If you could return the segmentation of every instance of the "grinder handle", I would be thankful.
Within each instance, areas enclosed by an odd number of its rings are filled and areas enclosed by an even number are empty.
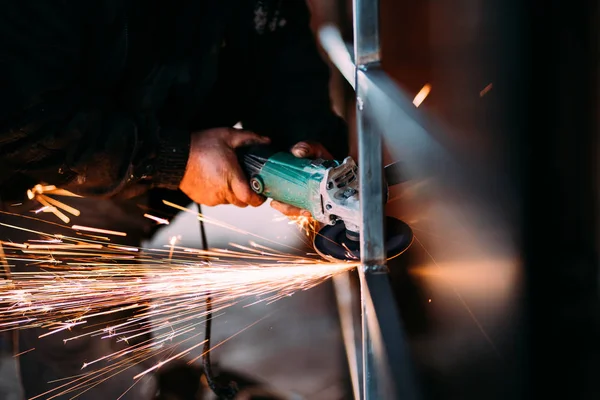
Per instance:
[[[251,145],[249,146],[243,146],[236,149],[238,161],[248,180],[250,180],[256,172],[256,164],[258,160],[267,160],[278,151],[267,145]]]

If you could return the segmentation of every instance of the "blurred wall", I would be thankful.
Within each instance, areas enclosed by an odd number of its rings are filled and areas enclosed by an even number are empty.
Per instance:
[[[414,281],[414,292],[424,292],[433,301],[423,310],[419,299],[404,299],[403,316],[424,314],[426,329],[411,336],[412,347],[433,398],[518,398],[528,391],[535,397],[549,388],[567,398],[596,398],[600,387],[592,378],[598,364],[599,301],[598,234],[598,141],[599,3],[459,0],[450,1],[380,0],[382,66],[411,98],[428,82],[432,92],[420,106],[426,122],[438,121],[440,136],[419,137],[429,145],[447,148],[454,168],[399,190],[399,201],[388,207],[388,211],[409,221],[424,246],[413,245],[411,265],[421,268]],[[389,117],[385,131],[388,161],[412,151],[416,144],[405,141],[414,126]],[[352,93],[346,92],[348,120],[353,127]],[[318,10],[331,10],[331,2],[312,0]],[[343,1],[347,8],[337,16],[349,22],[351,1]],[[420,160],[422,165],[440,163],[438,156]],[[402,276],[403,283],[412,277]]]

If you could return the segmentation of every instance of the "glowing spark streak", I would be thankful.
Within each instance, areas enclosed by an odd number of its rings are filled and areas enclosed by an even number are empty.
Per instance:
[[[417,94],[413,100],[413,104],[417,107],[419,107],[429,94],[431,90],[431,85],[429,84],[425,84]]]
[[[125,364],[128,360],[122,360],[115,366],[111,368],[106,368],[103,373],[102,370],[98,371],[97,375],[100,376],[104,375],[119,368],[121,364]],[[94,387],[116,375],[132,367],[136,363],[132,363],[132,364],[122,370],[117,372],[98,382],[86,390],[86,391]],[[138,363],[145,361],[153,357],[153,355],[146,356],[143,354],[137,356],[131,361],[135,361]],[[157,352],[156,356],[163,353],[167,353],[175,348],[175,345],[173,345]],[[70,391],[74,391],[75,389],[74,387],[56,395],[50,398],[51,399],[61,395]],[[182,341],[182,343],[195,338],[201,334],[198,334]],[[57,388],[31,399],[32,400],[45,394],[49,393],[58,389]],[[81,386],[92,379],[87,380],[77,385],[77,386]],[[81,378],[77,380],[79,380],[84,378],[89,375],[85,375]],[[70,385],[68,383],[62,386]]]
[[[41,236],[47,236],[54,237],[58,237],[58,235],[52,235],[42,232],[33,230],[4,223],[0,222],[0,225],[13,229],[15,229],[31,233],[37,234]]]
[[[116,400],[120,400],[136,385],[142,381],[136,381],[131,385],[129,387],[126,391],[119,396]]]
[[[249,242],[250,245],[259,249],[267,250],[267,251],[275,253],[282,255],[288,255],[284,253],[283,252],[272,249],[265,246],[252,241]]]
[[[109,258],[113,259],[120,258],[130,259],[134,257],[133,255],[129,256],[123,255],[124,256],[119,256],[111,254],[93,253],[84,253],[63,251],[41,250],[34,250],[22,249],[21,252],[28,254],[37,254],[60,255],[69,255],[86,256],[90,256],[104,258]]]
[[[102,236],[93,235],[89,234],[85,234],[78,232],[75,233],[78,235],[80,235],[89,237],[105,241],[110,241],[110,238]]]
[[[271,316],[273,313],[271,313],[247,326],[235,334],[232,335],[226,339],[220,342],[208,350],[209,352],[212,351],[228,341],[249,329],[265,319]],[[189,361],[188,362],[189,366],[195,362],[207,353],[206,351],[199,356]]]
[[[80,375],[74,380],[64,384],[58,387],[33,397],[28,400],[33,400],[57,391],[70,385],[74,386],[52,396],[47,399],[50,400],[70,392],[77,390],[79,386],[84,386],[95,378],[105,375],[117,369],[127,361],[123,360],[115,365],[95,372]],[[144,357],[144,355],[140,355],[131,360],[131,364],[125,368],[111,375],[97,383],[89,387],[84,391],[78,394],[80,395],[92,388],[118,374],[134,366],[136,361],[138,362],[142,362],[152,358],[152,355]],[[78,381],[82,381],[80,384],[74,385]],[[65,378],[60,380],[71,379],[72,378]],[[91,374],[93,378],[88,378]]]
[[[290,216],[288,224],[295,224],[300,230],[305,232],[306,237],[310,238],[314,237],[315,232],[316,234],[316,229],[318,225],[317,221],[311,217],[301,216]]]
[[[44,206],[46,206],[49,210],[66,224],[70,223],[70,218],[60,211],[55,207],[54,207],[42,196],[39,195],[35,197],[35,199]]]
[[[137,304],[135,304],[130,306],[124,307],[120,307],[116,309],[113,309],[108,311],[95,313],[93,314],[86,314],[85,317],[88,318],[116,313],[131,309],[135,309],[141,307],[141,305]],[[65,321],[69,323],[75,322],[76,321],[70,320]],[[71,338],[64,340],[66,341],[70,339],[72,339]]]
[[[139,252],[139,249],[134,247],[129,247],[112,245],[108,245],[109,248],[113,248],[113,249],[126,251]]]
[[[183,253],[194,253],[199,255],[208,257],[213,256],[223,258],[231,258],[238,259],[240,258],[265,260],[269,259],[279,261],[286,258],[298,261],[298,256],[277,253],[274,249],[271,253],[250,248],[246,246],[230,243],[231,246],[244,250],[244,252],[239,252],[228,249],[212,249],[207,251],[199,249],[193,249],[175,246],[175,249],[183,249]],[[181,254],[180,252],[174,251],[175,254]],[[157,249],[157,251],[165,251],[163,250]],[[168,245],[164,246],[168,248]]]
[[[491,83],[484,88],[484,89],[480,91],[480,97],[482,97],[486,94],[493,88],[493,84]]]
[[[150,372],[159,368],[169,362],[176,359],[188,354],[189,354],[190,351],[203,345],[206,343],[206,340],[203,341],[165,360],[160,362],[154,366],[135,376],[134,377],[133,379],[138,379],[143,376]]]
[[[358,257],[357,257],[353,255],[351,250],[349,249],[345,243],[342,244],[342,245],[346,251],[346,254],[345,254],[347,258],[352,259],[358,260]]]
[[[90,232],[99,233],[118,236],[126,236],[128,235],[124,232],[115,231],[96,228],[77,225],[73,225],[71,228],[75,230],[87,231]]]
[[[57,244],[53,245],[49,244],[40,245],[28,244],[26,249],[43,249],[47,250],[56,249],[102,249],[104,246],[97,244]]]
[[[238,244],[234,243],[229,243],[230,246],[241,249],[246,252],[244,253],[238,252],[234,253],[239,256],[243,255],[248,256],[247,252],[254,252],[262,257],[267,256],[271,256],[275,258],[279,259],[283,258],[298,259],[298,257],[293,255],[282,253],[264,246],[259,246],[262,250],[256,249]],[[256,244],[255,247],[259,247]]]
[[[272,240],[250,232],[245,231],[234,226],[217,221],[209,219],[201,214],[195,212],[186,208],[170,202],[163,199],[164,204],[182,211],[193,214],[197,216],[198,220],[203,221],[210,224],[232,230],[236,232],[255,237],[272,243],[281,244],[276,242]],[[286,245],[284,246],[297,251],[301,251],[301,249],[296,248],[292,246]]]
[[[93,361],[82,364],[82,370],[94,364],[104,360],[123,358],[128,355],[143,350],[159,346],[166,342],[170,341],[174,338],[190,332],[195,329],[190,329],[181,331],[176,334],[162,334],[139,343],[137,347],[130,347],[111,354],[106,355]],[[199,336],[200,333],[183,340],[180,344]]]
[[[32,231],[19,227],[12,227],[46,236],[75,242],[66,255],[75,260],[85,255],[101,259],[91,263],[73,262],[54,267],[52,271],[14,273],[17,290],[0,291],[0,318],[9,323],[16,323],[8,328],[36,326],[54,328],[48,335],[86,322],[93,316],[112,314],[123,309],[111,309],[123,303],[135,303],[130,307],[138,309],[133,317],[122,318],[107,329],[104,324],[86,325],[90,331],[80,336],[115,337],[121,342],[152,333],[153,339],[128,346],[126,350],[107,355],[104,359],[113,361],[113,367],[85,374],[85,381],[79,384],[75,381],[67,384],[67,393],[97,385],[97,381],[110,372],[122,369],[126,362],[149,358],[166,350],[170,360],[175,348],[167,344],[198,326],[194,321],[206,313],[204,297],[208,291],[215,295],[214,310],[218,312],[245,298],[256,297],[256,302],[272,302],[301,290],[306,290],[336,274],[354,268],[358,263],[329,263],[317,258],[298,257],[251,242],[250,247],[232,244],[237,250],[212,249],[207,252],[172,246],[172,259],[166,264],[160,254],[166,250],[148,249],[138,258],[136,264],[112,263],[113,259],[123,258],[123,251],[130,250],[123,246],[96,247],[97,253],[81,251],[81,239]],[[32,255],[32,261],[57,263],[65,261],[45,260]],[[37,317],[22,320],[23,315]],[[210,255],[218,257],[207,262]],[[44,249],[48,245],[34,245]],[[12,252],[23,251],[12,248]],[[60,251],[64,246],[56,246]]]
[[[62,228],[66,227],[65,226],[61,224],[42,219],[36,217],[25,215],[20,213],[16,213],[5,211],[0,210],[0,214],[15,216],[26,219],[30,220],[37,221],[44,224],[56,226]],[[45,233],[39,233],[44,236],[56,237],[60,237],[62,235],[56,235]],[[24,229],[22,228],[16,228],[19,229]]]
[[[463,298],[455,287],[451,287],[453,291],[459,300],[463,305],[475,324],[489,344],[498,357],[501,357],[501,355],[497,348],[495,344],[483,326],[469,306]],[[436,267],[442,268],[437,261],[418,238],[415,235],[414,238],[428,256]]]
[[[72,197],[82,198],[82,196],[78,195],[66,190],[62,189],[55,189],[51,190],[44,190],[45,193],[59,196]]]
[[[41,194],[45,192],[56,190],[56,186],[54,185],[44,185],[38,184],[33,188],[33,192],[39,194]]]
[[[39,336],[38,337],[38,338],[42,338],[56,333],[62,331],[66,330],[70,330],[73,327],[79,325],[84,324],[88,321],[80,321],[82,322],[74,323],[70,323],[66,324],[61,328],[48,332]]]
[[[155,221],[159,224],[163,224],[168,225],[171,223],[166,219],[165,219],[151,215],[146,213],[144,216],[145,217]]]
[[[27,318],[27,319],[15,321],[3,323],[0,323],[0,327],[8,326],[12,325],[16,325],[24,323],[28,323],[33,321],[33,319],[29,318]]]
[[[25,244],[9,242],[0,241],[0,244],[13,247],[22,248],[27,248],[28,246],[29,245]]]
[[[16,358],[20,356],[35,350],[35,348],[31,348],[31,349],[18,353],[13,356],[13,358]]]
[[[79,216],[80,215],[80,211],[66,204],[42,194],[41,194],[37,196],[53,206],[57,207],[75,216]]]
[[[170,247],[169,258],[167,259],[171,260],[172,259],[174,247],[176,243],[177,239],[177,237],[175,236],[173,236],[170,241]]]

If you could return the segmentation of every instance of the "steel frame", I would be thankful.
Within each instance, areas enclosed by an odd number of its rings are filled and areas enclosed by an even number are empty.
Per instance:
[[[332,27],[326,27],[321,30],[321,42],[336,66],[354,87],[356,96],[356,119],[358,139],[361,203],[361,267],[359,271],[361,315],[361,339],[362,357],[357,356],[352,317],[352,301],[347,300],[351,287],[346,276],[337,280],[335,286],[343,327],[345,344],[349,362],[355,397],[363,399],[417,399],[417,392],[403,327],[389,281],[384,244],[383,171],[382,133],[378,131],[378,126],[369,92],[373,85],[371,74],[377,76],[383,73],[380,68],[379,18],[379,2],[375,0],[353,0],[354,64],[338,31]]]

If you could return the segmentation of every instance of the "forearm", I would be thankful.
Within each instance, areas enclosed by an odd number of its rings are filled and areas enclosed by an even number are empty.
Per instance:
[[[63,187],[77,194],[87,196],[109,197],[121,195],[134,185],[139,189],[155,187],[171,189],[177,189],[184,173],[189,151],[189,133],[162,129],[155,123],[140,125],[136,116],[96,111],[78,113],[74,119],[62,125],[59,121],[48,122],[35,130],[20,128],[26,135],[9,146],[0,147],[7,163],[12,171],[4,171],[4,175],[18,173],[27,177],[33,182],[43,182]],[[10,132],[5,131],[0,134],[8,138]]]
[[[139,115],[123,116],[104,112],[100,117],[92,119],[84,134],[88,139],[82,150],[75,150],[74,146],[67,147],[69,152],[76,151],[76,156],[68,158],[62,168],[70,175],[68,189],[80,195],[109,197],[116,196],[125,196],[134,186],[137,193],[152,188],[177,189],[183,177],[189,153],[190,143],[189,133],[177,130],[164,129],[157,125],[155,117],[145,115],[143,124]],[[104,128],[99,130],[96,126]]]

